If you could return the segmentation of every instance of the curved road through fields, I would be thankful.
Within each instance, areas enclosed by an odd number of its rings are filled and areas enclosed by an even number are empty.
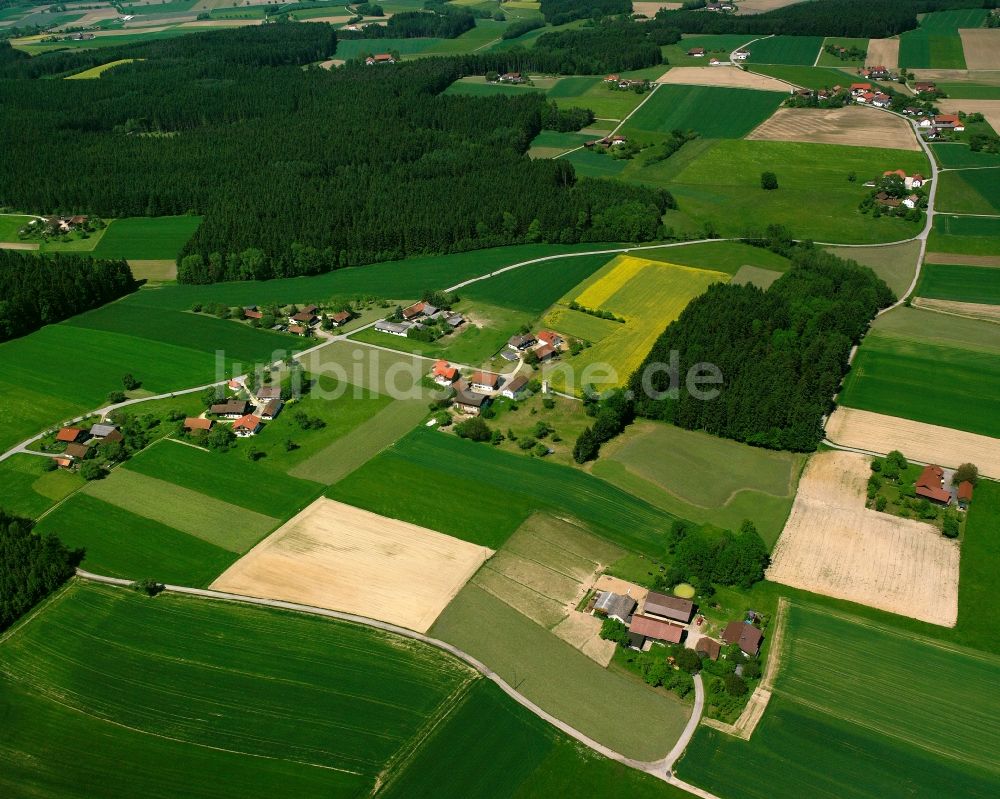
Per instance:
[[[700,721],[704,705],[704,689],[700,674],[695,676],[695,701],[692,715],[676,744],[664,758],[654,761],[642,761],[630,758],[598,742],[544,710],[518,691],[486,665],[470,654],[449,643],[397,625],[353,614],[301,604],[176,585],[166,585],[164,591],[198,598],[263,606],[335,619],[376,629],[420,642],[446,652],[467,664],[494,683],[512,699],[565,734],[605,757],[637,770],[650,774],[704,799],[720,799],[714,795],[679,780],[672,773],[673,765],[684,752]],[[77,568],[77,576],[83,579],[120,587],[130,587],[133,581],[91,573]]]

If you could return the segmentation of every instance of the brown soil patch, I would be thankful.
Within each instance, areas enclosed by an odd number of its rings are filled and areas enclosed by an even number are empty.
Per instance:
[[[30,251],[38,250],[40,246],[38,243],[24,242],[0,242],[0,249]]]
[[[965,462],[976,463],[982,475],[1000,480],[1000,440],[982,435],[847,407],[839,407],[832,415],[826,426],[827,439],[841,445],[883,453],[898,449],[915,460],[954,468]]]
[[[674,67],[657,79],[656,83],[730,87],[785,92],[789,91],[790,85],[771,77],[747,72],[734,66],[707,67]]]
[[[1000,28],[981,28],[979,29],[959,29],[958,33],[962,41],[967,68],[971,70],[993,70],[1000,69]]]
[[[803,1],[801,0],[745,0],[737,5],[737,15],[747,15],[763,13],[788,6]]]
[[[943,300],[917,297],[913,302],[913,306],[939,312],[985,321],[1000,323],[1000,306],[996,305]]]
[[[868,456],[852,453],[835,451],[819,453],[811,458],[800,481],[798,492],[789,518],[775,548],[766,578],[797,588],[855,602],[943,626],[953,626],[958,618],[959,544],[943,537],[933,525],[870,510],[864,507],[866,482],[870,473]],[[905,447],[912,456],[912,446]]]
[[[239,594],[296,602],[365,616],[425,632],[449,602],[489,556],[492,551],[422,527],[389,518],[321,497],[251,550],[212,583],[211,588]]]
[[[873,109],[855,106],[833,109],[805,109],[785,108],[779,109],[745,138],[752,140],[763,140],[820,143],[865,147],[877,147],[918,151],[920,146],[909,124],[899,117]]]
[[[675,10],[681,8],[683,4],[679,2],[632,2],[632,10],[634,14],[641,14],[652,19],[660,9]]]
[[[866,61],[868,65],[883,65],[890,69],[897,68],[900,43],[899,39],[869,39]]]
[[[935,252],[926,254],[925,263],[950,265],[951,264],[977,266],[1000,267],[1000,256],[970,255],[947,253],[940,253]]]
[[[331,69],[335,67],[344,65],[347,61],[340,59],[330,59],[320,63],[319,66],[325,69]]]
[[[986,120],[995,130],[1000,131],[1000,100],[962,99],[947,99],[935,101],[942,113],[953,114],[962,111],[966,113],[981,112]]]

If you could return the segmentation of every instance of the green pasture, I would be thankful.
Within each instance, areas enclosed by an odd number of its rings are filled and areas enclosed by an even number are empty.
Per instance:
[[[544,511],[581,520],[596,533],[629,549],[659,555],[663,547],[663,533],[674,517],[577,469],[497,450],[486,444],[479,444],[431,430],[421,429],[414,431],[341,480],[326,493],[332,498],[496,549],[534,512]],[[475,524],[466,514],[441,512],[440,496],[448,496],[451,507],[475,508]]]
[[[969,510],[962,542],[963,549],[959,587],[959,617],[956,627],[957,639],[966,645],[976,647],[1000,655],[1000,645],[994,633],[994,620],[1000,612],[1000,592],[996,584],[996,574],[1000,564],[1000,537],[995,532],[1000,529],[1000,483],[980,479],[975,490],[974,500]]]
[[[884,280],[897,297],[901,297],[912,281],[920,255],[920,241],[912,241],[894,245],[875,247],[826,247],[828,251],[839,257],[857,262],[872,269],[878,276]]]
[[[167,2],[163,2],[143,4],[123,4],[124,13],[131,15],[143,15],[166,14],[178,15],[192,10],[201,0],[168,0]]]
[[[1000,215],[1000,172],[992,169],[970,169],[966,170],[941,172],[938,177],[938,185],[934,208],[941,213]]]
[[[338,39],[335,56],[340,59],[349,59],[362,57],[372,53],[381,53],[396,52],[403,56],[422,54],[426,52],[437,48],[444,40],[437,38],[418,38],[400,39],[385,38],[381,39]],[[372,68],[392,69],[392,66],[381,65]]]
[[[899,65],[908,69],[966,69],[963,46],[961,39],[955,30],[939,34],[926,32],[920,28],[900,34]]]
[[[669,188],[686,214],[697,219],[712,221],[719,236],[740,236],[773,223],[786,225],[796,237],[836,243],[875,243],[909,238],[919,233],[919,224],[895,218],[875,218],[858,212],[858,205],[867,194],[861,183],[882,174],[888,164],[912,172],[924,172],[929,168],[923,153],[886,149],[790,142],[724,140],[705,144],[692,160],[671,164],[671,159],[651,166],[638,166],[626,176]],[[760,188],[760,175],[769,170],[777,175],[779,190],[765,191]],[[851,172],[858,176],[855,183],[847,180]]]
[[[845,380],[838,402],[844,405],[1000,438],[1000,358],[996,349],[950,346],[934,343],[932,336],[905,338],[883,334],[876,329],[866,337]],[[989,322],[971,322],[982,326],[984,333],[992,332]],[[950,322],[954,317],[943,317]]]
[[[563,334],[586,342],[597,343],[619,331],[621,327],[621,323],[605,319],[580,311],[573,310],[564,306],[557,306],[548,313],[545,318],[545,324],[557,330]]]
[[[0,217],[0,241],[5,242],[19,242],[18,231],[31,222],[34,217],[25,215],[9,214],[2,214]]]
[[[278,519],[291,517],[306,506],[318,492],[317,486],[310,482],[289,476],[278,470],[264,470],[262,463],[253,463],[240,452],[219,453],[206,451],[165,439],[148,448],[124,464],[127,470],[204,494],[218,500]],[[261,434],[252,439],[255,445],[266,438],[278,438],[272,426],[278,423],[269,422]],[[369,404],[364,400],[358,400],[357,406]]]
[[[453,39],[443,39],[437,40],[436,44],[421,52],[423,56],[468,54],[487,49],[491,43],[501,41],[501,35],[509,23],[505,22],[500,22],[490,19],[477,19],[475,27]],[[340,48],[338,42],[338,53]]]
[[[224,798],[289,796],[337,799],[369,794],[379,773],[397,753],[408,748],[428,719],[447,713],[471,673],[446,654],[366,628],[318,618],[253,607],[168,595],[152,599],[124,589],[75,582],[0,645],[0,706],[7,722],[0,748],[5,766],[0,772],[0,793],[22,796],[26,786],[43,796],[114,797],[130,794]]]
[[[105,47],[116,47],[124,45],[162,39],[173,38],[177,36],[197,33],[206,29],[194,27],[172,27],[165,30],[146,32],[137,32],[133,34],[109,35],[98,34],[95,39],[66,42],[50,43],[38,43],[34,40],[14,40],[11,46],[30,55],[35,55],[58,50],[70,50],[93,49]]]
[[[972,82],[962,82],[936,81],[938,90],[944,92],[949,98],[958,99],[1000,100],[1000,85],[983,84]]]
[[[16,454],[0,463],[0,508],[16,515],[36,519],[55,504],[82,486],[84,481],[78,474],[64,470],[48,471],[44,468],[49,458],[23,454]]]
[[[599,77],[573,77],[560,79],[547,93],[547,98],[555,101],[560,108],[582,107],[591,109],[597,118],[623,119],[648,95],[610,88],[610,85],[604,82],[604,76]],[[658,77],[667,67],[657,67]],[[632,73],[620,73],[628,77]]]
[[[753,64],[772,64],[805,65],[811,66],[816,60],[824,41],[823,37],[811,36],[791,36],[779,35],[762,39],[755,42],[747,48],[751,52],[747,62]]]
[[[817,66],[846,67],[865,67],[865,59],[842,59],[838,56],[832,55],[826,52],[825,46],[843,47],[847,49],[857,48],[863,51],[867,51],[869,39],[862,38],[826,37],[821,44],[821,50]]]
[[[615,159],[604,153],[597,152],[593,150],[578,150],[565,156],[566,160],[573,164],[576,175],[583,177],[600,177],[613,178],[621,176],[629,162],[623,159]]]
[[[925,342],[953,348],[1000,353],[1000,326],[989,324],[976,320],[935,313],[916,308],[900,307],[878,318],[873,325],[873,330],[881,335],[913,341]]]
[[[831,88],[836,85],[848,86],[858,77],[842,69],[831,66],[803,66],[775,64],[755,64],[751,67],[753,72],[768,76],[807,88],[814,89]]]
[[[997,255],[997,243],[1000,238],[1000,218],[950,216],[939,214],[934,217],[934,225],[927,242],[927,251],[977,255]]]
[[[1000,268],[945,264],[925,264],[921,274],[921,279],[916,292],[919,296],[952,301],[1000,305]]]
[[[173,584],[205,587],[238,558],[235,553],[171,526],[81,492],[74,495],[42,519],[37,528],[40,532],[57,534],[67,546],[84,548],[86,552],[82,567],[95,573],[127,579],[154,579]]]
[[[528,698],[557,717],[600,742],[628,756],[643,759],[653,759],[664,756],[676,740],[690,713],[688,706],[674,696],[651,688],[633,677],[603,667],[561,639],[474,584],[468,584],[447,607],[430,630],[430,634],[455,645],[487,664]]]
[[[733,88],[672,85],[662,85],[625,125],[623,132],[637,134],[664,134],[676,130],[694,130],[705,138],[738,139],[745,135],[770,116],[787,95],[782,93]]]
[[[983,8],[966,8],[944,11],[939,11],[923,14],[920,18],[920,30],[931,32],[938,32],[953,31],[963,28],[977,28],[982,26],[988,15],[989,11]]]
[[[175,216],[171,217],[137,217],[117,219],[110,223],[99,243],[94,249],[94,256],[100,258],[153,259],[175,259],[184,245],[194,234],[203,219],[197,216]]]
[[[621,436],[603,447],[600,458],[592,467],[593,474],[676,515],[730,529],[738,529],[744,518],[753,521],[767,544],[773,545],[781,531],[791,507],[797,481],[804,462],[801,456],[788,453],[768,451],[720,438],[698,431],[689,431],[662,423],[645,422],[634,424]]]

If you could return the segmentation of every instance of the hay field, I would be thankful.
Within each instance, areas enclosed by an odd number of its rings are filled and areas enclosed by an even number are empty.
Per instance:
[[[567,305],[573,299],[589,309],[607,310],[626,320],[581,354],[563,363],[550,365],[543,372],[557,390],[571,392],[581,390],[584,383],[603,379],[602,375],[609,375],[608,385],[623,385],[641,363],[664,328],[679,315],[691,300],[705,291],[712,283],[729,281],[728,274],[628,256],[619,256],[602,269],[580,290],[576,289],[562,299],[560,305]]]
[[[967,69],[972,70],[991,70],[1000,69],[1000,28],[969,28],[957,30],[962,42]]]
[[[673,10],[680,9],[683,3],[677,2],[632,2],[632,10],[634,14],[641,14],[652,19],[660,9]]]
[[[957,542],[944,538],[933,526],[864,508],[865,487],[869,472],[869,458],[859,454],[835,451],[813,455],[803,474],[789,520],[775,548],[767,579],[797,588],[855,602],[944,626],[954,626],[958,618],[959,548]]]
[[[868,44],[867,63],[871,65],[883,65],[890,69],[894,69],[898,67],[898,62],[900,42],[898,39],[870,39]]]
[[[780,108],[745,138],[752,140],[762,140],[806,142],[864,147],[875,147],[916,151],[921,149],[909,124],[899,117],[873,109],[853,105],[835,109],[806,109]]]
[[[730,66],[706,67],[681,67],[672,68],[655,81],[658,83],[674,85],[691,85],[738,88],[785,92],[789,91],[789,85],[774,78],[743,71],[737,67]]]
[[[490,554],[490,550],[408,523],[395,520],[321,497],[266,539],[211,584],[216,590],[289,601],[358,614],[424,632]]]
[[[925,259],[928,264],[944,264],[967,265],[989,267],[1000,267],[1000,256],[976,255],[968,255],[953,253],[948,253],[928,252]]]
[[[908,456],[920,462],[936,463],[946,467],[956,467],[964,462],[975,462],[984,476],[1000,480],[1000,440],[990,437],[902,418],[846,407],[838,407],[829,420],[826,427],[827,438],[840,445],[884,453],[898,448]]]
[[[575,523],[545,514],[536,514],[528,519],[494,556],[487,561],[471,581],[480,588],[552,632],[602,665],[607,666],[614,654],[614,644],[599,638],[600,619],[575,610],[576,606],[604,568],[624,555],[624,550],[595,536]]]
[[[949,300],[931,299],[918,297],[912,302],[915,307],[961,316],[966,318],[1000,323],[1000,306],[994,304],[976,303]]]

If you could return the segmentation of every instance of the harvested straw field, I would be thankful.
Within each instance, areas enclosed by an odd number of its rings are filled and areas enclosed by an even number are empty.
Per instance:
[[[834,109],[808,109],[782,108],[748,135],[747,139],[834,144],[863,147],[876,147],[917,151],[921,149],[909,124],[899,117],[870,108],[848,106]]]
[[[827,439],[840,445],[882,453],[898,449],[914,460],[926,463],[934,463],[947,467],[955,467],[965,462],[976,463],[982,475],[1000,480],[1000,440],[982,435],[853,408],[838,407],[826,425]]]
[[[660,9],[673,10],[680,9],[683,3],[677,2],[632,2],[632,10],[634,14],[640,14],[652,19]]]
[[[738,4],[736,14],[743,15],[760,14],[788,6],[803,1],[801,0],[745,0]]]
[[[961,39],[967,68],[971,70],[993,70],[1000,69],[1000,28],[976,28],[974,29],[959,29],[958,32]]]
[[[320,497],[222,574],[210,587],[222,591],[307,604],[382,620],[422,632],[426,631],[448,603],[491,554],[491,550],[440,533]]]
[[[949,253],[927,252],[925,259],[926,263],[933,264],[950,264],[991,267],[1000,267],[1000,256],[976,255],[970,255]]]
[[[968,318],[996,322],[1000,322],[1000,306],[992,304],[977,303],[918,297],[912,302],[915,307],[961,316]]]
[[[716,67],[674,67],[657,79],[657,83],[671,85],[694,85],[716,87],[726,87],[785,92],[789,91],[790,85],[784,82],[767,76],[746,72],[735,66],[718,66]]]
[[[954,626],[958,616],[959,545],[943,537],[933,525],[897,517],[865,508],[865,485],[870,472],[868,456],[840,451],[813,455],[800,481],[798,493],[786,526],[775,548],[767,579],[797,588],[855,602],[943,626]]]
[[[900,42],[898,39],[869,39],[866,63],[870,65],[883,65],[890,69],[894,69],[898,67],[898,61]]]

